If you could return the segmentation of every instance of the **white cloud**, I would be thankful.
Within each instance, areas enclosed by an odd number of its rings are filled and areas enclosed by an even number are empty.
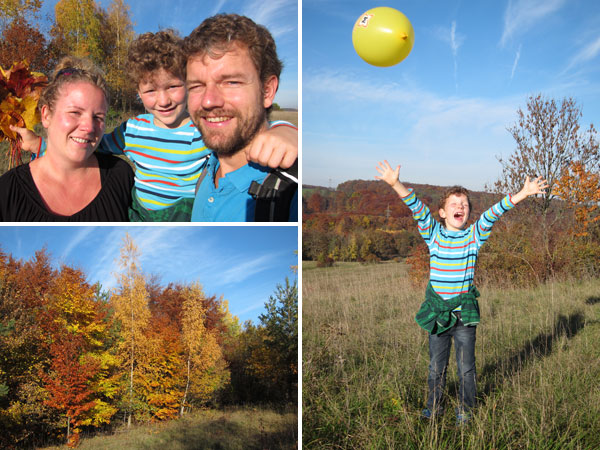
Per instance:
[[[520,44],[518,49],[516,53],[515,58],[511,72],[510,80],[511,78],[511,81],[514,77],[517,66],[520,59],[521,54],[522,44]]]
[[[88,241],[90,237],[95,233],[96,227],[78,227],[77,232],[73,235],[71,240],[70,240],[60,256],[61,260],[67,260],[71,252],[84,242]]]
[[[274,254],[265,254],[258,257],[254,257],[250,259],[246,259],[242,261],[221,261],[220,266],[225,268],[219,270],[220,283],[224,285],[241,282],[248,278],[252,277],[256,274],[269,269],[273,263],[276,263],[278,255]]]
[[[600,35],[594,40],[588,41],[587,45],[580,49],[580,51],[576,53],[570,61],[565,70],[565,72],[574,67],[585,63],[592,60],[597,57],[600,52]]]
[[[258,0],[254,0],[246,4],[242,14],[252,18],[255,22],[265,26],[271,33],[276,40],[283,35],[297,31],[297,13],[298,5],[297,1],[289,0],[272,0],[268,1]]]
[[[502,36],[500,42],[500,46],[504,47],[509,40],[517,33],[523,34],[546,17],[554,13],[560,9],[567,3],[566,0],[509,0],[504,15],[504,24]]]
[[[450,47],[453,59],[454,71],[454,80],[456,89],[458,89],[458,51],[464,42],[465,40],[465,36],[457,32],[457,21],[452,21],[450,28],[440,27],[435,31],[435,36],[442,41],[448,44]]]
[[[304,158],[308,184],[328,185],[351,179],[372,179],[374,162],[382,158],[398,159],[399,163],[423,164],[427,167],[421,173],[433,175],[437,167],[443,167],[447,178],[456,180],[461,177],[460,168],[477,161],[482,169],[468,172],[470,188],[480,188],[495,177],[498,168],[495,155],[512,149],[512,139],[506,129],[517,118],[515,113],[523,99],[522,94],[506,98],[477,98],[443,97],[408,83],[392,83],[380,84],[375,81],[358,79],[350,74],[305,74],[305,96],[323,97],[327,92],[327,105],[322,107],[334,110],[344,103],[347,109],[355,108],[350,102],[363,103],[365,110],[376,107],[381,119],[370,132],[364,133],[355,132],[351,141],[347,137],[348,129],[357,129],[360,121],[348,123],[346,128],[323,132],[329,135],[313,133],[307,134],[304,139]],[[336,173],[326,169],[336,165]],[[364,151],[365,147],[372,150]],[[342,179],[334,178],[339,175]]]

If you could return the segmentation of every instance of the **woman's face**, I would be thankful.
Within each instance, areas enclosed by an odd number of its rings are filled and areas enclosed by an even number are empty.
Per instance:
[[[52,111],[45,105],[41,109],[42,122],[48,133],[48,150],[64,157],[74,162],[81,162],[86,160],[95,150],[103,136],[105,128],[105,121],[108,105],[103,91],[93,84],[83,81],[76,81],[62,86],[58,92],[58,96]]]

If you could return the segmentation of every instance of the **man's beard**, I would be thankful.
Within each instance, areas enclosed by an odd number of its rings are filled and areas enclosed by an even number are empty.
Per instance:
[[[213,110],[208,112],[200,110],[196,111],[192,114],[192,120],[201,132],[203,140],[206,146],[214,151],[218,156],[229,157],[234,155],[246,147],[260,130],[266,122],[267,118],[266,110],[261,108],[253,114],[245,119],[240,115],[239,111]],[[231,134],[229,130],[212,129],[211,127],[204,127],[202,118],[209,116],[216,117],[221,116],[230,116],[236,119],[238,124]]]

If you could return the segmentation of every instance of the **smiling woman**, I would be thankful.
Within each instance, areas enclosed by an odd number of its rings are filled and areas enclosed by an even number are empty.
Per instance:
[[[67,57],[60,61],[39,101],[42,123],[48,132],[46,156],[12,170],[0,177],[0,221],[128,221],[127,213],[131,200],[131,188],[133,184],[133,172],[126,162],[118,158],[94,153],[104,133],[108,104],[106,83],[100,71],[91,63],[82,59]]]

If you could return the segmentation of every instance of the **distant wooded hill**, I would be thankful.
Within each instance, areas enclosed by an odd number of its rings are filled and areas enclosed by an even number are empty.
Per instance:
[[[343,182],[335,189],[320,186],[304,185],[302,198],[303,218],[304,223],[319,214],[336,216],[351,215],[359,215],[377,217],[387,219],[391,222],[390,227],[398,218],[410,217],[410,212],[397,195],[388,185],[380,181],[356,180]],[[406,182],[407,186],[414,189],[417,196],[429,206],[433,212],[437,215],[437,204],[448,186],[440,186],[425,184],[416,184]],[[473,205],[472,218],[477,216],[499,199],[501,195],[478,191],[470,191],[470,198]]]

